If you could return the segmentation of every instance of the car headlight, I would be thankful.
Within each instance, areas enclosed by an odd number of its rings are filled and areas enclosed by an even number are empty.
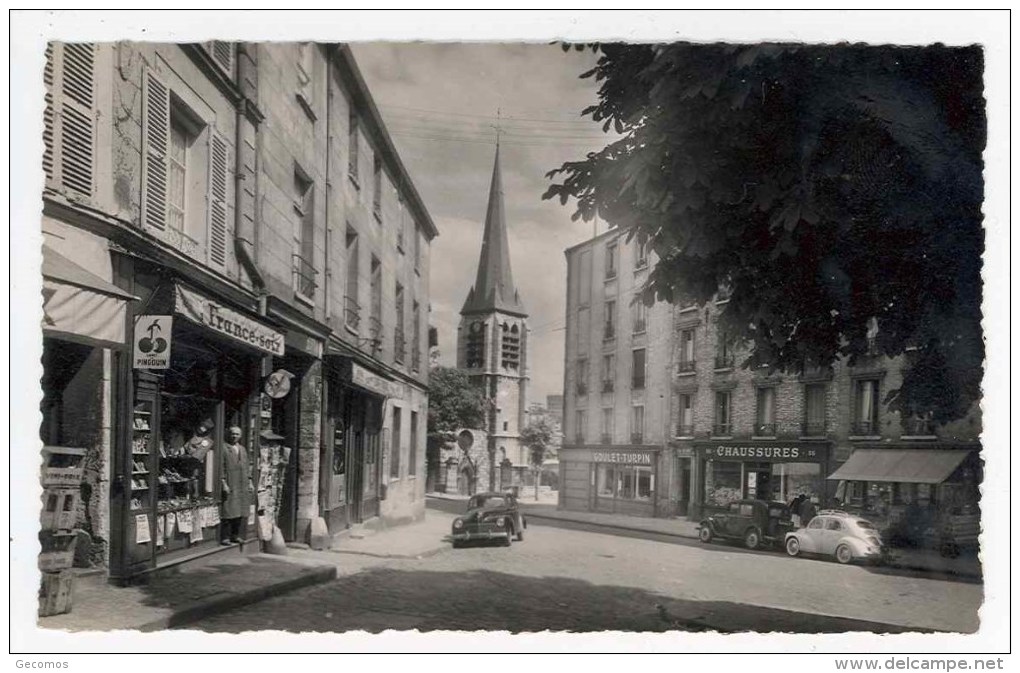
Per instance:
[[[506,523],[505,519],[502,517],[500,517],[496,519],[496,523],[497,527],[504,527]]]
[[[455,529],[459,529],[463,528],[464,524],[463,520],[459,518],[458,518],[454,520],[453,524],[453,528]]]

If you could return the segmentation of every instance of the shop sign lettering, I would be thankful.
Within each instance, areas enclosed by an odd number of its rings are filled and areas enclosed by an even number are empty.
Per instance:
[[[652,461],[652,454],[648,453],[628,452],[616,452],[594,451],[593,456],[594,462],[607,463],[638,464],[651,465]]]
[[[397,384],[381,376],[374,374],[368,370],[356,364],[352,363],[352,382],[356,385],[386,397],[400,399],[402,396],[401,391],[401,387]]]
[[[175,310],[186,318],[233,340],[241,342],[267,353],[279,356],[284,355],[285,345],[284,335],[210,299],[178,284],[176,288]]]
[[[763,460],[777,462],[789,462],[800,461],[817,462],[822,459],[822,451],[815,447],[795,446],[774,446],[736,445],[722,444],[717,446],[705,447],[703,451],[705,458],[727,460]]]

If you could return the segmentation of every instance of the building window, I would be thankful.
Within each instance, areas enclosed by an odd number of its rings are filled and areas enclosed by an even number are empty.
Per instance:
[[[421,326],[420,307],[419,302],[414,301],[412,305],[412,328],[413,332],[411,338],[411,360],[412,370],[416,372],[420,371],[421,357]]]
[[[394,336],[394,359],[396,363],[404,363],[406,349],[405,332],[405,306],[404,287],[397,282],[395,292],[395,302],[396,322]]]
[[[485,357],[485,326],[483,322],[479,321],[472,321],[468,327],[468,333],[466,341],[466,368],[483,368]]]
[[[400,477],[400,463],[402,432],[401,423],[401,408],[394,406],[392,413],[392,430],[390,464],[390,477],[396,479]]]
[[[604,354],[602,360],[601,382],[602,381],[601,389],[603,393],[610,393],[614,391],[616,374],[615,367],[615,354]]]
[[[373,216],[378,222],[382,222],[382,163],[378,154],[375,154],[373,164]]]
[[[605,302],[605,319],[603,336],[604,340],[611,340],[615,338],[616,330],[616,322],[615,318],[616,310],[616,302],[611,300]]]
[[[575,411],[575,443],[581,445],[585,444],[585,440],[587,420],[587,411],[583,409],[580,409]]]
[[[595,475],[596,497],[604,499],[639,501],[651,501],[654,487],[653,471],[649,466],[617,465],[598,463],[595,467]]]
[[[877,339],[879,331],[878,320],[873,317],[868,320],[866,335],[866,355],[877,355],[878,353]]]
[[[95,186],[96,126],[95,101],[95,70],[96,50],[92,43],[52,43],[47,44],[44,82],[46,87],[44,117],[44,147],[43,166],[48,186],[80,198],[92,198]]]
[[[734,367],[735,360],[733,342],[729,334],[724,331],[720,331],[718,336],[715,363],[715,369],[730,369]]]
[[[713,435],[721,437],[729,436],[732,434],[731,415],[731,391],[716,391],[715,398],[715,418],[713,430]]]
[[[879,379],[860,379],[855,382],[854,391],[853,419],[851,433],[860,436],[874,436],[879,434],[878,411]]]
[[[519,326],[515,324],[509,326],[505,323],[502,324],[501,363],[502,368],[517,370],[519,366],[520,360],[521,338],[520,330]]]
[[[298,44],[298,58],[296,63],[297,81],[296,98],[308,118],[313,122],[317,119],[314,109],[314,83],[313,78],[316,43],[308,42]]]
[[[632,310],[632,332],[635,334],[644,333],[647,328],[646,319],[647,311],[644,303],[639,297],[631,304]]]
[[[605,257],[605,278],[608,280],[613,279],[617,277],[617,266],[616,262],[617,250],[617,243],[613,242],[606,246]]]
[[[414,267],[415,273],[420,272],[421,256],[421,233],[416,222],[414,222],[414,238],[413,245]]]
[[[678,428],[678,436],[683,437],[692,437],[694,433],[693,400],[693,395],[689,393],[684,393],[679,395]]]
[[[754,436],[765,437],[774,437],[776,434],[776,422],[775,418],[776,406],[776,389],[773,387],[759,387],[757,390],[756,421],[754,431]]]
[[[194,140],[190,133],[183,125],[179,117],[171,113],[170,146],[168,166],[169,170],[169,181],[167,193],[167,207],[168,227],[182,234],[186,232],[186,219],[187,163],[188,149]]]
[[[586,306],[590,304],[591,300],[592,272],[592,249],[581,250],[579,257],[579,305]]]
[[[418,413],[415,411],[410,411],[410,439],[408,461],[407,467],[408,475],[413,476],[417,474],[417,459],[418,437]]]
[[[383,337],[381,316],[382,310],[382,277],[381,264],[378,258],[372,254],[370,264],[370,301],[369,332],[373,351],[381,347]]]
[[[904,435],[915,437],[936,437],[935,424],[930,412],[926,414],[918,414],[907,417],[903,422],[903,426]]]
[[[346,287],[346,292],[344,300],[344,315],[345,325],[356,332],[359,328],[360,318],[360,306],[358,302],[358,289],[359,251],[357,231],[348,224],[346,228],[345,241],[347,262]]]
[[[681,373],[686,373],[695,371],[695,330],[691,328],[681,330],[680,334],[679,357],[678,371]]]
[[[608,445],[613,443],[615,428],[614,410],[611,408],[602,408],[602,421],[601,444]]]
[[[576,381],[575,382],[577,395],[582,396],[587,395],[588,391],[589,371],[589,362],[587,358],[582,358],[577,361]]]
[[[645,349],[636,349],[632,351],[632,389],[638,390],[645,388]]]
[[[635,269],[642,269],[646,267],[648,263],[647,248],[647,242],[642,242],[636,239],[634,248],[635,254]]]
[[[826,384],[806,384],[804,388],[804,420],[803,433],[805,437],[824,436],[826,432]]]
[[[310,178],[298,169],[294,176],[295,197],[294,208],[299,218],[295,237],[298,250],[294,255],[294,288],[299,296],[308,299],[313,299],[315,294],[317,272],[314,266],[314,185]]]
[[[640,444],[644,443],[644,406],[633,406],[631,418],[631,444]]]
[[[591,308],[586,306],[579,309],[577,315],[577,353],[584,354],[589,351],[589,342],[592,336],[590,332],[591,314]]]
[[[348,175],[355,187],[359,187],[359,124],[357,114],[352,110],[349,117],[348,164]]]

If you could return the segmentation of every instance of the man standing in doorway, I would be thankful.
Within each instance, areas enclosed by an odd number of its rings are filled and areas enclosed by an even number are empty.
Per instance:
[[[241,444],[242,430],[236,426],[231,426],[227,433],[227,443],[224,448],[221,466],[222,494],[223,499],[222,514],[223,525],[220,542],[225,545],[243,542],[241,535],[243,523],[250,510],[250,495],[254,490],[249,469],[248,459],[245,447]]]

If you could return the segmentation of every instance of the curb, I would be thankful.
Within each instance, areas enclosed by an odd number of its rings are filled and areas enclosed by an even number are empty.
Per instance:
[[[529,518],[550,520],[589,525],[597,527],[637,533],[660,535],[671,537],[698,540],[697,536],[683,533],[668,531],[662,531],[646,528],[598,522],[553,515],[528,513],[525,507],[521,510]],[[885,567],[889,568],[922,572],[927,572],[954,578],[983,581],[982,573],[964,572],[957,572],[915,564],[890,562]]]
[[[224,596],[208,599],[185,606],[165,617],[142,624],[136,629],[143,632],[159,631],[180,626],[206,617],[225,612],[301,588],[334,580],[338,576],[335,566],[321,566],[304,571],[296,577],[279,583],[254,588],[238,593],[231,593]]]
[[[445,551],[446,547],[442,546],[417,553],[403,554],[377,553],[360,551],[337,549],[324,550],[336,554],[354,555],[385,559],[400,559],[411,560],[425,558],[433,556]]]

